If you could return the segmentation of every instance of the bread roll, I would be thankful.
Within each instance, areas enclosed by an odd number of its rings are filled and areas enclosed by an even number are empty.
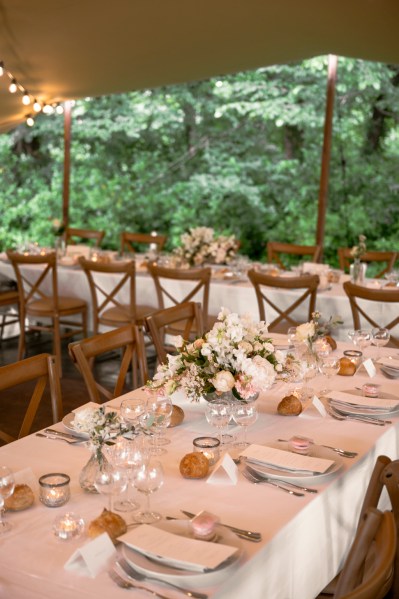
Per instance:
[[[183,409],[179,406],[173,404],[173,410],[172,412],[170,424],[167,426],[171,427],[169,428],[177,426],[183,422],[185,414],[184,413]]]
[[[207,457],[203,453],[199,452],[193,452],[185,455],[182,459],[179,466],[180,472],[183,477],[187,478],[198,479],[206,477],[209,471],[209,462]]]
[[[32,489],[28,485],[24,484],[16,484],[14,488],[13,494],[9,497],[5,499],[4,506],[6,510],[15,511],[19,511],[24,510],[30,507],[34,502],[34,495]]]
[[[127,532],[127,526],[125,520],[117,514],[106,509],[104,509],[101,515],[90,523],[88,529],[87,533],[90,538],[94,538],[106,532],[108,533],[112,541],[115,542],[118,537]]]
[[[302,411],[302,405],[300,401],[297,396],[293,395],[288,395],[283,398],[278,405],[277,409],[278,413],[282,415],[293,416],[298,416]]]
[[[329,335],[326,335],[324,338],[326,342],[330,345],[331,349],[334,350],[337,348],[337,344],[335,340]]]
[[[351,376],[355,374],[356,370],[356,366],[350,359],[346,357],[343,357],[339,359],[340,364],[340,368],[338,372],[339,375],[346,376]]]

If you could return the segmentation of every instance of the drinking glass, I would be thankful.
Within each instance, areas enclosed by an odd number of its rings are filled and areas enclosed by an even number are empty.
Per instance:
[[[291,349],[295,347],[298,342],[297,343],[296,334],[296,326],[292,326],[294,327],[289,327],[287,333],[288,341],[290,348]]]
[[[157,512],[151,510],[150,503],[150,495],[158,490],[163,485],[164,479],[164,474],[162,464],[158,461],[150,461],[150,462],[141,466],[135,471],[134,480],[134,484],[137,490],[145,495],[146,499],[146,505],[144,509],[136,513],[134,517],[137,522],[149,524],[159,520],[162,516]]]
[[[136,398],[134,399],[126,399],[122,401],[120,408],[120,413],[121,417],[126,424],[133,427],[139,423],[140,416],[145,412],[147,399],[145,398]]]
[[[233,406],[232,415],[234,422],[243,428],[243,435],[242,440],[235,443],[235,447],[244,448],[250,444],[247,441],[247,430],[249,426],[255,423],[258,417],[258,413],[255,401],[253,402],[246,403],[241,401]]]
[[[116,466],[110,465],[106,469],[100,470],[94,480],[94,486],[100,494],[108,496],[108,510],[112,512],[113,506],[113,498],[114,494],[120,494],[126,489],[128,482],[126,472],[123,468],[119,468]]]
[[[146,414],[142,416],[142,420],[146,422],[146,426],[150,426],[154,434],[152,438],[153,444],[150,449],[151,455],[161,455],[167,453],[167,450],[162,445],[170,444],[170,440],[165,438],[166,429],[170,423],[173,410],[173,405],[170,397],[162,395],[154,395],[147,400]]]
[[[110,450],[109,454],[111,463],[117,468],[125,471],[127,480],[126,488],[127,492],[125,498],[115,502],[114,507],[116,511],[132,511],[138,508],[139,504],[132,496],[134,489],[134,475],[136,470],[148,460],[148,452],[145,443],[144,436],[138,436],[134,439],[130,440],[123,438],[119,438],[116,444]]]
[[[388,329],[381,327],[377,327],[372,329],[372,344],[377,347],[377,352],[376,359],[378,360],[381,355],[381,348],[385,346],[389,342],[390,338],[390,333]]]
[[[227,444],[231,439],[230,435],[223,436],[222,432],[227,426],[232,415],[231,404],[228,400],[215,400],[207,403],[205,410],[205,415],[208,423],[218,429],[219,433],[218,435],[220,444]]]
[[[5,499],[12,495],[14,490],[15,482],[14,477],[12,471],[8,467],[4,466],[0,466],[0,535],[7,532],[13,527],[9,522],[5,522],[3,518],[4,503]]]
[[[368,329],[360,329],[354,331],[353,341],[354,345],[358,347],[364,355],[364,350],[371,344],[372,338],[372,331]]]
[[[327,377],[328,382],[333,376],[337,374],[340,368],[340,363],[339,358],[332,356],[326,356],[322,361],[319,367],[321,373]],[[325,395],[332,390],[329,388],[321,390],[321,395]]]
[[[308,356],[306,359],[301,360],[301,372],[303,381],[303,385],[301,391],[301,399],[306,403],[312,394],[314,390],[309,387],[309,381],[315,377],[318,374],[319,368],[315,358],[311,360]]]

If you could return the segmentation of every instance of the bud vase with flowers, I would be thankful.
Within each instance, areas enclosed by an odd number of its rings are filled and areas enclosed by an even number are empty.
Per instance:
[[[361,284],[364,282],[366,271],[367,265],[361,262],[361,258],[366,252],[366,237],[363,235],[359,235],[359,241],[358,245],[354,246],[351,251],[351,254],[354,260],[353,264],[350,265],[350,273],[351,281],[356,284]]]

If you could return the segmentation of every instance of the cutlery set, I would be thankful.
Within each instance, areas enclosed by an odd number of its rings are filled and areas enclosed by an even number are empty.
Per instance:
[[[66,442],[69,444],[74,444],[85,443],[86,440],[75,436],[71,434],[61,432],[55,429],[48,428],[41,432],[35,433],[36,436],[45,438],[53,440],[58,440]]]
[[[326,402],[324,405],[328,414],[334,419],[343,421],[346,420],[352,420],[356,421],[375,425],[380,426],[385,426],[385,424],[391,424],[391,421],[377,418],[371,416],[354,414],[347,414],[340,411],[336,408]]]

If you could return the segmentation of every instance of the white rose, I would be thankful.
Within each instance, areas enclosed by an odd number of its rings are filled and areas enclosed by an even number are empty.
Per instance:
[[[235,384],[235,380],[233,375],[228,371],[219,371],[216,375],[211,381],[215,388],[219,392],[228,392],[233,388]]]
[[[238,344],[238,348],[240,349],[247,354],[251,353],[253,350],[254,349],[255,349],[256,352],[256,343],[254,348],[253,348],[251,344],[249,342],[245,341],[240,341]]]
[[[182,336],[180,335],[178,335],[171,338],[171,342],[177,349],[182,347],[184,343],[184,340]]]
[[[299,325],[296,329],[296,331],[295,336],[298,341],[303,342],[307,341],[309,337],[313,337],[315,333],[315,327],[313,322],[310,322]]]

